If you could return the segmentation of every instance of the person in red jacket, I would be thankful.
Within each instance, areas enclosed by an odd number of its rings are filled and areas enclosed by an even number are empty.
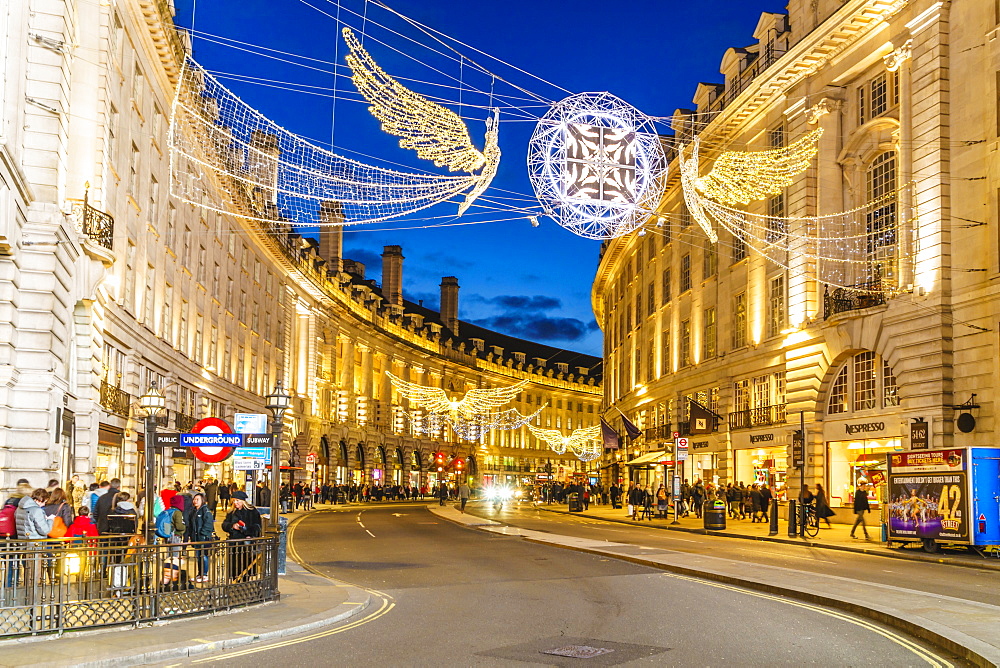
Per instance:
[[[98,534],[97,528],[89,516],[91,511],[85,506],[81,506],[76,517],[70,525],[67,532],[66,537],[96,537]]]

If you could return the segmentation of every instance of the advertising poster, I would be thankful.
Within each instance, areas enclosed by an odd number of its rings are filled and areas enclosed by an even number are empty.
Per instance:
[[[892,538],[940,539],[967,540],[969,533],[968,523],[969,507],[965,492],[968,488],[965,469],[965,451],[959,450],[934,451],[898,453],[890,456],[889,477],[889,533]]]

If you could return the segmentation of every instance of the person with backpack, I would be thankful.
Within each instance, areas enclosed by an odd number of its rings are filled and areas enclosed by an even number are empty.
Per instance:
[[[101,534],[116,533],[109,529],[107,517],[111,514],[118,502],[121,484],[120,479],[114,478],[108,484],[106,491],[96,500],[92,515]],[[104,489],[103,482],[100,489]]]
[[[155,519],[155,535],[166,543],[176,545],[183,542],[186,529],[186,524],[184,518],[184,500],[181,495],[176,495],[171,498],[171,506],[158,514]],[[180,551],[180,547],[171,547],[169,552],[176,557]]]
[[[57,486],[50,494],[46,505],[44,511],[47,517],[53,518],[53,526],[48,537],[53,538],[64,538],[74,519],[74,515],[72,506],[64,490]]]
[[[15,516],[18,538],[25,540],[45,540],[52,529],[53,519],[46,516],[44,508],[49,496],[48,492],[43,488],[37,488],[31,494],[20,499]]]

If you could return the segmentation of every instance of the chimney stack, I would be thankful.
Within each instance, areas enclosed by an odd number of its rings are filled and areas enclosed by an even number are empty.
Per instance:
[[[321,257],[327,261],[329,269],[336,271],[343,271],[342,253],[343,249],[343,208],[340,202],[327,200],[320,203],[319,218],[321,226],[319,232],[319,250]]]
[[[402,265],[404,258],[401,247],[397,245],[383,246],[382,261],[382,289],[383,297],[392,305],[403,306],[402,285]]]
[[[456,338],[459,334],[458,329],[458,296],[459,286],[457,277],[452,276],[448,277],[443,277],[440,286],[441,293],[440,300],[440,314],[443,325],[449,329]]]

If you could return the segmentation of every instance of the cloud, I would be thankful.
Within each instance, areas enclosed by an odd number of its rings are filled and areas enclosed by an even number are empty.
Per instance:
[[[404,289],[403,292],[405,299],[411,302],[418,303],[422,301],[422,305],[426,308],[437,311],[439,310],[439,306],[440,294],[436,292],[411,292]]]
[[[493,305],[505,310],[512,310],[536,312],[546,311],[561,308],[562,302],[557,298],[540,295],[529,296],[519,295],[502,295],[488,298],[477,294],[472,294],[467,298],[472,302],[476,303]]]
[[[432,264],[447,267],[452,271],[456,269],[466,269],[471,268],[475,265],[471,261],[462,259],[439,252],[432,252],[421,256],[422,264]]]
[[[494,316],[472,321],[477,325],[524,339],[542,341],[578,341],[582,339],[596,327],[596,323],[589,324],[575,318],[550,317],[527,314],[508,314]]]
[[[366,249],[359,249],[345,249],[343,253],[345,258],[361,262],[366,266],[366,275],[370,269],[377,272],[381,272],[381,255]]]

